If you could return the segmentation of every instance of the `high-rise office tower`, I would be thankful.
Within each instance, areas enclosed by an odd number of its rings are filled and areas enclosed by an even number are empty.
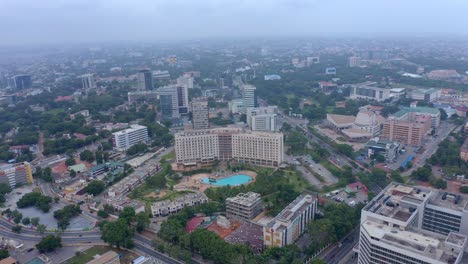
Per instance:
[[[14,88],[17,90],[26,89],[28,89],[32,87],[32,83],[31,76],[29,75],[17,75],[13,77]]]
[[[180,114],[184,114],[188,113],[189,104],[188,93],[188,88],[185,86],[178,86],[176,87],[177,91],[177,96],[179,111]]]
[[[142,69],[144,70],[139,70],[137,74],[137,90],[141,91],[146,90],[152,90],[153,88],[153,78],[152,73],[151,71],[147,69]]]
[[[169,119],[180,118],[179,109],[178,91],[177,86],[163,86],[165,87],[160,87],[158,90],[159,95],[161,112],[164,119]]]
[[[84,89],[96,88],[95,80],[94,79],[94,75],[92,74],[85,74],[81,76],[83,90]]]
[[[196,99],[198,100],[193,100],[191,104],[192,108],[192,119],[193,129],[207,129],[209,126],[209,112],[208,101],[205,99]]]
[[[252,85],[246,84],[242,86],[243,105],[244,113],[246,113],[247,109],[256,107],[256,95],[255,93],[256,87]]]

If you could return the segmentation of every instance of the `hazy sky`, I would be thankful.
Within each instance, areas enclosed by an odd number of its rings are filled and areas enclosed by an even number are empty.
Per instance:
[[[197,39],[223,37],[321,36],[354,36],[358,37],[385,36],[468,35],[468,0],[60,0],[0,0],[0,40],[1,44],[55,43],[131,41],[146,41],[176,39]]]

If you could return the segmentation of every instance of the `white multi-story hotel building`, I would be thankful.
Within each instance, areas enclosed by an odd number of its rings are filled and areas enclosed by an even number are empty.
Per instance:
[[[238,128],[218,128],[214,129],[186,131],[175,133],[175,145],[176,161],[178,165],[190,166],[209,163],[218,160],[234,160],[241,163],[248,163],[261,166],[276,167],[280,165],[283,161],[284,146],[282,133],[278,133],[251,131],[244,131]]]
[[[254,131],[278,131],[277,118],[278,109],[277,106],[267,106],[269,107],[248,108],[246,116],[248,126]]]
[[[312,222],[317,211],[317,199],[310,194],[301,194],[275,217],[275,218],[266,225],[263,228],[264,245],[268,247],[282,247],[294,243],[307,228],[307,223]]]
[[[112,140],[114,149],[121,151],[124,151],[136,144],[141,142],[146,143],[150,140],[149,139],[147,127],[139,125],[131,125],[130,128],[120,131],[116,132],[112,134]]]
[[[360,227],[359,255],[358,264],[379,263],[437,264],[461,264],[464,252],[466,249],[468,229],[468,210],[467,197],[438,190],[421,187],[412,187],[395,183],[391,183],[362,209]]]

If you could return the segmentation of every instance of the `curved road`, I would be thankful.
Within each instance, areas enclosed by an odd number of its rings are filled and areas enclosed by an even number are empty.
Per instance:
[[[105,243],[101,238],[100,232],[92,230],[90,231],[66,231],[59,234],[61,236],[63,245],[81,244],[90,243],[88,244]],[[0,235],[17,240],[24,240],[38,242],[42,239],[43,235],[34,230],[28,229],[23,229],[19,234],[11,231],[11,228],[15,225],[0,217]],[[135,234],[134,241],[135,249],[162,261],[171,264],[181,264],[182,262],[157,251],[152,248],[152,240],[142,236],[139,234]],[[55,235],[59,233],[51,232],[45,232],[44,235],[51,234]],[[194,259],[193,263],[203,263]]]

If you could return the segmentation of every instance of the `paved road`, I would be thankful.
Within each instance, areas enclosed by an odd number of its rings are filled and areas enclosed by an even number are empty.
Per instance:
[[[446,121],[441,121],[440,125],[436,132],[437,137],[433,137],[429,136],[425,145],[424,144],[425,151],[417,157],[412,168],[401,175],[406,176],[410,175],[412,171],[424,165],[427,158],[433,155],[436,151],[440,143],[447,138],[452,130],[462,128],[460,127],[458,128],[453,124]]]
[[[337,264],[346,257],[356,244],[358,243],[359,239],[359,226],[358,226],[345,237],[340,241],[341,245],[342,246],[337,246],[333,247],[329,250],[325,251],[323,256],[322,259],[324,261],[328,264]]]
[[[60,234],[63,245],[83,244],[87,243],[92,244],[105,242],[101,240],[101,235],[99,231],[93,230],[91,231],[66,231]],[[19,241],[28,241],[39,242],[43,236],[36,231],[28,229],[24,229],[18,234],[11,231],[14,224],[7,221],[0,217],[0,235]],[[178,264],[183,263],[153,249],[151,240],[139,234],[135,234],[134,241],[136,250],[153,257],[163,262],[171,264]],[[53,232],[45,232],[45,235],[50,234],[58,234]],[[194,263],[203,263],[196,260],[193,260]]]

